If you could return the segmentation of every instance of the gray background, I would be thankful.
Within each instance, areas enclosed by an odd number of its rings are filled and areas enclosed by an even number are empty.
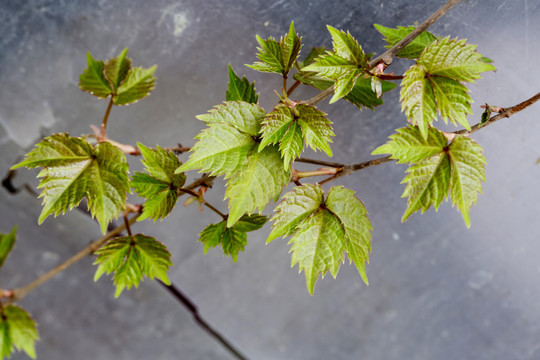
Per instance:
[[[538,105],[481,131],[473,136],[483,146],[487,160],[487,183],[471,213],[472,227],[468,230],[451,202],[423,215],[414,215],[404,224],[399,223],[407,201],[400,198],[405,166],[389,163],[362,171],[339,181],[354,190],[367,207],[374,227],[372,256],[367,270],[371,286],[364,286],[354,266],[343,265],[336,280],[328,276],[317,282],[314,297],[306,292],[304,276],[291,267],[286,239],[264,245],[269,226],[249,236],[249,244],[235,264],[217,248],[205,256],[197,235],[209,223],[220,219],[209,210],[200,215],[194,205],[184,209],[180,204],[163,223],[141,222],[133,230],[155,236],[169,247],[175,259],[170,278],[191,297],[205,317],[251,359],[540,359],[540,288],[539,197],[540,155]],[[89,124],[99,125],[107,104],[78,90],[78,76],[85,67],[87,50],[98,58],[110,58],[127,46],[135,65],[157,65],[157,87],[150,97],[134,105],[112,110],[108,135],[123,143],[172,146],[179,142],[189,147],[203,124],[193,118],[224,100],[228,63],[255,83],[262,94],[260,103],[267,111],[277,102],[272,90],[280,88],[280,77],[258,73],[242,66],[255,61],[256,35],[280,37],[293,19],[304,41],[304,57],[311,46],[331,45],[325,24],[349,30],[368,52],[383,52],[382,38],[372,27],[373,22],[391,26],[420,23],[444,1],[266,1],[246,0],[30,1],[0,0],[0,174],[4,174],[41,136],[64,130],[74,135],[90,132]],[[21,303],[38,321],[42,340],[37,345],[38,359],[230,359],[229,354],[195,325],[189,314],[155,283],[145,280],[137,291],[124,292],[116,301],[110,278],[93,283],[93,259],[87,258],[36,290]],[[464,1],[431,28],[437,34],[468,38],[483,54],[494,59],[498,69],[470,87],[475,104],[471,124],[478,121],[483,103],[509,107],[539,92],[540,8],[538,1],[527,0]],[[37,226],[40,201],[23,192],[15,197],[0,189],[0,229],[6,232],[19,223],[19,240],[1,275],[0,285],[5,288],[21,286],[56,265],[100,236],[99,227],[83,214],[75,211]],[[342,102],[330,107],[327,100],[320,106],[335,123],[335,162],[358,162],[370,159],[370,152],[405,122],[395,91],[385,96],[386,104],[373,113]],[[223,182],[217,180],[207,199],[224,211]],[[36,183],[34,171],[20,170],[14,183]],[[399,61],[388,70],[400,73],[411,63]],[[316,92],[303,88],[294,95],[305,100]],[[132,169],[141,169],[137,159],[131,158]]]

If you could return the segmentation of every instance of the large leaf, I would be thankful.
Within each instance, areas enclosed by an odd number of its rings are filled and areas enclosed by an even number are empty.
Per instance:
[[[183,173],[175,174],[175,171],[181,164],[177,157],[172,151],[168,151],[158,146],[156,149],[151,149],[139,143],[137,143],[143,157],[142,163],[144,164],[146,173],[136,173],[132,180],[131,185],[139,195],[148,199],[144,205],[142,214],[138,220],[142,220],[146,218],[161,219],[165,217],[171,212],[175,205],[178,197],[177,191],[185,182],[186,177]]]
[[[302,104],[298,104],[293,108],[285,104],[279,104],[265,117],[261,131],[262,139],[258,150],[261,151],[269,144],[278,144],[283,158],[285,169],[289,168],[290,162],[300,155],[304,147],[304,143],[309,146],[314,150],[322,150],[326,152],[328,156],[333,156],[329,143],[332,143],[331,136],[334,136],[332,129],[330,120],[326,118],[324,113],[312,106]]]
[[[447,37],[433,43],[428,47],[424,51],[418,60],[418,64],[423,65],[427,70],[430,75],[446,77],[460,81],[473,82],[481,77],[479,74],[483,72],[497,70],[494,66],[482,60],[482,55],[476,51],[476,45],[467,44],[465,39],[451,39]]]
[[[100,142],[95,147],[83,139],[69,136],[69,134],[55,134],[42,140],[26,157],[23,161],[12,168],[26,167],[28,168],[43,167],[39,175],[42,179],[39,185],[42,190],[40,195],[43,199],[44,208],[39,218],[40,225],[50,214],[58,215],[78,205],[85,196],[88,201],[88,206],[93,217],[96,217],[101,226],[101,231],[105,233],[108,223],[124,209],[127,192],[130,192],[127,173],[128,167],[124,154],[119,148],[107,142]]]
[[[363,204],[355,197],[353,191],[340,186],[331,188],[325,201],[323,189],[318,185],[305,184],[284,195],[283,200],[275,209],[273,229],[267,241],[268,242],[280,236],[292,236],[290,240],[292,256],[292,266],[298,263],[300,271],[304,270],[308,291],[313,294],[314,285],[319,275],[323,275],[329,271],[335,278],[346,252],[350,260],[354,262],[359,272],[366,283],[365,263],[368,259],[368,254],[371,248],[371,233],[372,227],[367,216],[367,212]]]
[[[171,255],[165,246],[154,238],[141,234],[116,238],[110,241],[103,247],[96,252],[98,256],[94,264],[98,266],[93,280],[96,281],[104,274],[115,273],[113,280],[116,286],[115,298],[119,296],[125,288],[129,289],[134,286],[137,287],[142,280],[144,275],[152,279],[156,278],[162,281],[166,284],[171,284],[166,272],[172,264],[170,259]]]
[[[417,59],[425,48],[430,45],[433,41],[437,40],[437,37],[428,31],[424,31],[400,51],[396,56],[404,58]],[[378,24],[374,24],[374,27],[385,37],[385,41],[389,44],[385,47],[389,49],[392,47],[412,32],[416,28],[412,26],[405,27],[399,26],[396,28],[389,28]]]
[[[8,234],[0,234],[0,267],[4,265],[3,264],[11,251],[14,245],[16,240],[16,236],[17,226],[15,225],[12,229],[12,231]]]
[[[437,209],[443,200],[447,198],[449,190],[454,204],[461,211],[466,225],[470,226],[469,210],[481,191],[481,182],[485,180],[485,165],[486,161],[481,148],[475,141],[463,136],[455,136],[451,143],[447,145],[448,141],[442,132],[433,128],[429,129],[427,138],[423,137],[418,128],[410,126],[398,130],[386,144],[376,149],[373,154],[389,154],[400,163],[411,163],[403,183],[408,183],[402,197],[408,197],[408,205],[402,219],[404,221],[413,213],[419,210],[423,213],[433,205]]]
[[[468,114],[472,114],[471,105],[472,101],[467,88],[456,80],[443,77],[431,76],[428,78],[431,83],[437,103],[437,108],[442,119],[446,122],[449,120],[455,125],[458,123],[470,130],[470,126],[467,120]]]
[[[257,55],[260,61],[255,63],[252,65],[245,65],[251,68],[258,71],[264,72],[279,73],[286,77],[288,73],[294,64],[299,54],[301,47],[301,39],[295,31],[292,21],[289,28],[289,32],[278,41],[271,37],[266,40],[257,35],[256,38],[260,46]]]
[[[245,76],[241,80],[236,74],[233,69],[229,63],[228,69],[229,77],[229,81],[228,88],[226,92],[226,101],[244,101],[250,103],[256,104],[258,100],[258,95],[255,89],[254,83],[249,83]]]
[[[448,141],[443,133],[433,128],[429,129],[427,139],[422,136],[418,127],[410,125],[408,127],[397,129],[397,133],[390,136],[390,141],[374,150],[371,155],[387,154],[391,154],[391,158],[397,160],[398,163],[411,163],[418,162],[439,153],[443,151],[444,147],[447,146]]]
[[[456,136],[449,147],[449,154],[452,166],[451,173],[451,195],[453,203],[461,212],[467,227],[470,227],[470,221],[469,210],[473,203],[475,204],[479,193],[481,193],[482,189],[481,182],[486,181],[485,174],[485,166],[486,160],[483,154],[482,149],[476,142],[464,136]]]
[[[30,357],[36,359],[35,344],[39,337],[35,322],[26,311],[19,307],[14,305],[7,305],[2,310],[2,315],[0,319],[0,360],[10,356],[15,350],[23,351]]]
[[[227,227],[227,222],[224,220],[216,224],[210,224],[201,232],[199,240],[204,244],[204,253],[206,254],[210,248],[211,248],[221,245],[224,255],[230,255],[236,263],[239,251],[244,251],[244,248],[247,243],[247,232],[256,230],[262,227],[267,221],[267,217],[254,214],[256,215],[244,215],[231,227]]]
[[[247,165],[227,181],[227,188],[224,196],[229,199],[229,206],[230,212],[227,221],[227,227],[233,226],[240,217],[245,213],[250,214],[258,209],[259,213],[264,209],[271,199],[277,200],[282,191],[284,186],[289,182],[290,176],[290,171],[284,170],[279,150],[276,146],[268,146],[260,152],[255,149],[249,157]]]

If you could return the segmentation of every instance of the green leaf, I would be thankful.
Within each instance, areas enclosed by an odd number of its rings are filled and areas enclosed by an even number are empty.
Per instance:
[[[301,39],[295,31],[294,24],[295,23],[291,22],[288,34],[281,38],[279,43],[281,51],[282,57],[282,62],[284,70],[285,76],[290,70],[293,66],[300,52],[302,44],[301,43]]]
[[[401,197],[408,197],[407,208],[402,218],[402,223],[413,213],[419,210],[423,213],[433,205],[436,210],[448,195],[450,176],[450,161],[448,156],[445,152],[429,157],[411,166],[407,171],[407,175],[401,183],[408,183]]]
[[[284,186],[289,182],[290,176],[290,171],[284,170],[282,161],[280,157],[280,153],[276,146],[268,146],[261,151],[254,149],[252,153],[249,157],[246,166],[239,171],[236,176],[230,178],[227,182],[227,188],[224,196],[229,199],[229,207],[230,211],[227,222],[228,227],[233,226],[236,222],[244,213],[251,214],[257,209],[261,212],[266,206],[272,198],[276,201],[282,191]]]
[[[105,77],[108,81],[112,90],[112,93],[116,94],[121,83],[123,82],[131,68],[131,60],[125,57],[128,51],[128,48],[126,48],[115,58],[109,59],[104,65],[103,73]]]
[[[327,28],[330,33],[332,37],[333,43],[333,49],[336,54],[341,57],[347,60],[351,63],[356,65],[361,68],[366,69],[368,66],[368,60],[363,50],[356,40],[349,32],[345,33],[344,31],[338,30],[327,24]]]
[[[168,151],[158,146],[155,150],[138,143],[139,148],[143,157],[142,163],[145,165],[145,171],[149,174],[141,173],[136,173],[132,180],[131,185],[139,195],[147,199],[143,208],[143,212],[138,221],[148,218],[156,219],[162,219],[168,215],[175,206],[178,196],[177,191],[185,182],[186,177],[183,173],[175,174],[175,171],[181,164],[177,157],[172,151]]]
[[[450,181],[452,202],[461,212],[467,227],[470,227],[470,221],[469,212],[471,205],[476,203],[478,195],[482,190],[481,182],[486,181],[485,174],[485,165],[486,161],[481,146],[471,139],[464,136],[456,136],[449,146],[449,154],[452,167],[451,170],[451,177]]]
[[[155,88],[156,80],[153,74],[158,66],[155,65],[149,68],[136,67],[131,69],[118,89],[117,93],[113,97],[113,101],[115,105],[125,105],[137,102],[139,100],[149,95],[153,90]]]
[[[126,193],[130,191],[127,173],[128,167],[124,154],[119,148],[107,142],[100,142],[94,147],[86,141],[80,138],[71,137],[65,134],[55,134],[42,140],[26,157],[23,161],[12,168],[27,167],[27,168],[44,167],[39,175],[42,179],[39,185],[42,190],[40,195],[43,199],[44,207],[39,219],[40,224],[51,214],[58,215],[77,206],[85,196],[88,201],[88,206],[93,217],[96,217],[101,226],[101,231],[105,233],[108,223],[124,209],[125,205]]]
[[[429,128],[427,139],[422,136],[418,127],[409,125],[408,127],[397,129],[397,133],[390,136],[390,141],[374,150],[371,155],[390,154],[392,159],[398,160],[397,163],[413,163],[418,162],[441,152],[442,152],[449,142],[443,133],[433,128]]]
[[[35,322],[25,310],[17,306],[12,305],[8,305],[3,308],[0,323],[0,358],[8,357],[16,350],[25,352],[30,357],[34,359],[36,358],[35,343],[39,338]]]
[[[257,56],[261,62],[257,62],[252,65],[245,65],[251,68],[258,71],[264,72],[279,73],[286,77],[288,73],[294,64],[299,54],[301,47],[301,39],[295,31],[292,21],[288,33],[277,42],[273,37],[269,37],[266,41],[256,34],[256,38],[260,46],[258,52]]]
[[[247,245],[247,232],[253,231],[259,229],[267,222],[267,218],[265,216],[255,215],[244,215],[234,225],[228,229],[226,219],[217,224],[210,224],[201,232],[199,240],[204,244],[204,253],[206,254],[210,248],[211,248],[221,245],[222,248],[225,255],[230,255],[236,263],[239,251],[244,251],[245,245]]]
[[[429,45],[438,38],[430,32],[424,31],[410,43],[401,50],[396,56],[404,58],[417,59],[425,48]],[[396,28],[389,28],[378,24],[374,24],[374,27],[385,37],[385,41],[389,44],[385,47],[389,49],[400,41],[415,29],[414,25],[406,27],[400,26]]]
[[[278,42],[272,37],[271,37],[266,40],[262,39],[260,36],[256,35],[256,39],[259,44],[257,57],[261,61],[256,62],[252,65],[245,64],[246,66],[258,71],[262,72],[266,72],[284,74],[285,70],[282,61],[282,55],[280,46]]]
[[[16,240],[16,236],[17,226],[15,225],[12,229],[12,231],[8,234],[0,234],[0,267],[4,265],[3,264],[11,251],[14,245]]]
[[[107,98],[113,91],[109,82],[105,77],[104,72],[104,65],[103,61],[99,60],[95,60],[88,51],[87,58],[88,66],[80,76],[79,85],[80,89],[93,95],[100,98]]]
[[[481,77],[479,74],[483,72],[497,70],[494,66],[482,60],[482,55],[476,52],[476,45],[467,44],[465,39],[460,40],[447,37],[432,44],[426,48],[418,60],[418,64],[424,66],[430,75],[446,77],[460,81],[473,82]]]
[[[115,273],[113,280],[116,287],[115,297],[119,296],[124,288],[138,287],[144,275],[152,279],[157,278],[167,284],[170,284],[167,274],[169,267],[172,266],[171,255],[165,246],[154,238],[146,236],[141,234],[116,238],[110,241],[95,253],[98,255],[94,264],[98,266],[93,280],[96,281],[104,274]]]
[[[216,106],[206,114],[198,115],[197,118],[210,126],[215,123],[231,125],[240,131],[254,137],[258,136],[261,126],[261,122],[267,113],[262,108],[257,105],[241,101],[230,101]]]
[[[312,47],[310,52],[306,58],[302,61],[298,61],[298,64],[300,68],[301,69],[315,62],[316,58],[317,58],[323,55],[328,51],[325,47]]]
[[[376,94],[371,87],[371,79],[369,78],[358,77],[353,88],[344,98],[346,100],[350,102],[359,108],[366,107],[373,110],[375,107],[383,104],[383,100],[381,98],[377,98]],[[311,85],[320,90],[325,90],[334,83],[331,81],[311,75],[313,73],[305,72],[295,74],[294,78],[305,84]],[[388,81],[382,81],[381,84],[382,93],[388,92],[396,87],[396,84]]]
[[[267,243],[280,236],[292,236],[290,240],[292,256],[292,266],[298,263],[300,271],[304,270],[308,291],[312,294],[317,277],[329,271],[335,279],[346,252],[350,260],[354,262],[363,279],[367,284],[367,277],[365,271],[365,266],[371,246],[371,233],[372,227],[367,216],[367,212],[363,204],[355,197],[353,191],[340,186],[331,188],[325,201],[323,189],[318,185],[306,184],[295,188],[290,192],[284,195],[282,201],[275,209],[273,229],[268,238]]]
[[[470,126],[467,119],[468,114],[472,114],[471,105],[472,101],[467,88],[456,80],[443,77],[433,76],[428,78],[432,85],[437,103],[437,108],[442,118],[446,123],[449,119],[455,126],[457,122],[470,131]]]
[[[423,136],[427,138],[428,128],[436,117],[436,100],[432,84],[427,77],[426,69],[420,65],[412,65],[406,72],[401,84],[400,100],[402,104],[402,111],[405,111],[408,120],[414,125],[418,126]]]
[[[250,84],[245,75],[241,80],[235,73],[230,63],[228,67],[229,76],[229,80],[228,89],[226,92],[226,101],[244,101],[250,103],[256,104],[258,100],[258,95],[256,92],[254,83]]]
[[[261,130],[262,140],[259,147],[260,152],[269,144],[278,144],[283,158],[285,169],[289,169],[290,162],[300,155],[304,147],[304,142],[314,150],[322,150],[326,152],[328,156],[333,156],[329,143],[333,142],[330,137],[334,135],[331,125],[331,121],[326,118],[324,113],[313,106],[298,104],[293,108],[285,104],[278,104],[272,112],[268,113],[265,119]]]

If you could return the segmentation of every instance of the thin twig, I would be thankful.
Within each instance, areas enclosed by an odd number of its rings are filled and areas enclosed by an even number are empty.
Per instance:
[[[228,216],[209,203],[202,197],[197,193],[190,189],[179,188],[178,191],[188,194],[199,199],[200,202],[219,215],[225,220]]]
[[[335,167],[336,168],[340,168],[345,166],[345,164],[343,164],[332,162],[325,161],[313,159],[303,158],[298,158],[294,161],[297,162],[307,163],[325,166]]]
[[[391,48],[370,62],[367,68],[371,69],[378,65],[382,61],[386,66],[390,65],[393,59],[401,50],[441,17],[445,14],[453,7],[458,4],[461,0],[450,0],[429,17],[414,30]],[[332,95],[335,89],[334,84],[328,88],[305,102],[304,103],[308,105],[314,105],[325,99],[329,96]]]
[[[113,102],[113,96],[111,96],[110,100],[103,119],[101,126],[100,138],[102,139],[106,139],[107,138],[106,133],[106,129],[109,116],[112,108]]]
[[[158,281],[162,286],[168,290],[175,299],[183,304],[193,316],[195,322],[200,326],[208,333],[218,341],[234,355],[238,359],[243,360],[248,359],[240,353],[235,347],[218,332],[209,325],[199,314],[197,306],[173,284],[167,285],[160,281]]]
[[[540,92],[530,98],[518,104],[508,108],[503,108],[501,112],[493,116],[483,124],[478,123],[471,127],[471,130],[467,130],[465,129],[453,132],[457,135],[463,135],[467,136],[501,119],[510,117],[514,114],[523,110],[536,102],[540,99]]]
[[[290,96],[294,91],[301,83],[299,80],[296,80],[293,84],[287,91],[287,96]]]

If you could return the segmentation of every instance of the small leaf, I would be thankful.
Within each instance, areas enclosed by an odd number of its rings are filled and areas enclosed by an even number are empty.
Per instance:
[[[170,284],[167,274],[169,267],[172,266],[171,255],[165,246],[154,238],[146,236],[142,234],[138,234],[131,236],[120,237],[109,241],[108,243],[96,252],[97,257],[94,265],[98,265],[94,278],[95,282],[104,274],[115,273],[113,280],[116,286],[115,298],[119,296],[124,288],[138,287],[144,275],[152,279],[157,278],[167,284]]]
[[[284,71],[284,75],[286,76],[294,64],[299,55],[302,44],[301,43],[301,39],[295,31],[294,24],[295,23],[291,22],[288,34],[281,38],[279,43],[281,51],[282,56],[282,60]]]
[[[15,225],[12,229],[12,231],[8,234],[0,234],[0,267],[3,266],[3,265],[5,261],[12,249],[14,245],[16,240],[16,236],[17,226]]]
[[[442,152],[448,141],[443,133],[433,128],[429,128],[427,138],[423,137],[418,127],[410,125],[406,128],[396,129],[397,133],[390,136],[390,141],[374,150],[371,155],[390,154],[392,159],[398,160],[397,163],[413,163],[421,161],[438,153]]]
[[[207,114],[198,115],[197,118],[209,125],[216,123],[230,125],[247,134],[254,137],[258,136],[261,126],[261,122],[267,113],[262,108],[257,105],[241,101],[230,101],[216,106]]]
[[[110,59],[104,64],[104,68],[103,73],[105,77],[109,83],[113,93],[116,94],[120,85],[125,79],[128,73],[131,68],[131,60],[125,57],[128,51],[128,48],[125,48],[116,58]]]
[[[252,65],[245,64],[246,66],[258,71],[262,72],[266,72],[283,74],[285,73],[285,69],[282,62],[283,60],[280,45],[275,39],[271,37],[266,40],[262,39],[260,36],[256,35],[256,39],[260,46],[257,51],[259,51],[257,55],[260,61],[256,62]]]
[[[485,109],[481,116],[480,125],[479,123],[479,128],[485,125],[488,120],[490,119],[492,112],[492,108],[486,102],[485,104]]]
[[[245,245],[247,245],[247,232],[253,231],[259,229],[267,222],[267,218],[265,216],[255,215],[244,215],[238,220],[234,226],[228,228],[225,220],[217,224],[210,224],[201,232],[199,240],[204,244],[204,253],[206,254],[210,248],[211,248],[221,245],[222,248],[225,255],[230,255],[236,263],[239,251],[244,251]]]
[[[224,196],[229,199],[229,207],[230,211],[227,222],[228,227],[233,226],[236,222],[244,213],[251,214],[257,209],[262,212],[271,199],[277,200],[282,191],[284,186],[289,182],[290,176],[290,171],[284,170],[279,150],[274,146],[268,146],[260,152],[255,149],[249,157],[247,164],[235,177],[230,178],[227,182],[227,188]]]
[[[481,77],[479,74],[483,72],[497,70],[494,66],[486,62],[482,61],[482,55],[476,52],[476,45],[467,44],[465,39],[460,40],[456,39],[451,39],[447,37],[435,42],[426,48],[418,60],[418,64],[424,66],[430,75],[446,77],[460,81],[473,82]]]
[[[336,54],[341,57],[347,60],[351,63],[356,65],[360,68],[366,69],[368,66],[368,61],[366,55],[354,37],[348,32],[341,31],[336,29],[331,26],[327,25],[327,28],[330,33],[332,37],[333,43],[333,49]]]
[[[17,306],[12,305],[8,305],[4,307],[0,321],[0,358],[8,357],[16,350],[25,352],[30,358],[36,359],[35,344],[39,337],[35,322],[25,310]]]
[[[245,76],[241,80],[235,73],[230,63],[228,67],[229,76],[229,80],[228,89],[226,92],[226,101],[244,101],[250,103],[256,104],[258,100],[258,95],[256,92],[254,83],[249,83]]]
[[[449,119],[455,126],[457,122],[470,131],[470,126],[467,119],[469,114],[472,114],[471,105],[472,101],[467,88],[456,80],[443,77],[431,76],[429,79],[432,85],[437,103],[437,108],[442,118],[446,123]]]
[[[292,235],[290,241],[292,256],[292,266],[298,263],[300,271],[304,270],[308,291],[313,294],[314,285],[319,275],[323,276],[328,270],[335,279],[346,252],[350,260],[354,262],[363,279],[367,284],[367,277],[365,271],[365,266],[371,246],[371,235],[372,227],[367,216],[367,212],[363,204],[355,197],[353,191],[340,186],[331,188],[328,193],[328,197],[324,200],[324,193],[320,185],[305,184],[294,188],[291,192],[285,194],[282,200],[275,209],[273,229],[268,238],[267,243],[280,236],[287,236]]]
[[[110,84],[104,75],[104,65],[103,61],[99,60],[94,60],[91,54],[88,51],[87,58],[88,66],[80,76],[79,85],[80,89],[93,95],[100,98],[107,98],[113,91]]]
[[[302,61],[298,61],[298,64],[300,68],[301,69],[315,62],[316,58],[317,58],[323,55],[328,51],[325,47],[312,47],[310,52],[306,58]]]
[[[476,203],[478,195],[482,190],[481,182],[486,181],[485,174],[485,166],[486,160],[483,154],[482,149],[476,142],[464,136],[456,136],[449,146],[449,154],[452,167],[451,170],[451,177],[450,181],[452,202],[461,212],[467,227],[470,227],[470,222],[469,211],[471,206]]]
[[[404,58],[417,59],[425,48],[429,45],[438,38],[430,32],[424,31],[410,43],[401,50],[396,56]],[[396,28],[389,28],[378,24],[374,24],[374,27],[385,37],[385,41],[389,44],[385,47],[389,49],[392,47],[412,32],[416,28],[412,26],[405,27],[399,26]]]
[[[168,151],[158,146],[155,150],[138,143],[138,146],[143,156],[142,162],[145,166],[145,171],[149,174],[141,173],[136,173],[132,180],[131,185],[139,195],[148,199],[144,205],[142,215],[137,219],[140,221],[146,218],[151,218],[155,221],[166,217],[171,212],[175,205],[178,197],[177,192],[185,182],[186,177],[183,173],[175,174],[175,171],[181,164],[177,157],[172,151]]]
[[[39,219],[40,224],[51,214],[58,215],[77,206],[85,196],[88,201],[88,206],[93,217],[96,217],[101,226],[101,231],[105,233],[108,223],[124,209],[125,205],[126,193],[130,191],[127,173],[128,167],[124,154],[119,148],[107,142],[100,142],[94,147],[84,139],[72,137],[65,134],[55,134],[42,140],[26,157],[23,161],[12,168],[27,167],[27,168],[44,167],[39,175],[42,179],[39,185],[42,191],[39,197],[43,197],[43,209]]]
[[[114,105],[125,105],[137,102],[139,100],[149,95],[153,90],[155,88],[156,80],[153,74],[158,66],[155,65],[147,69],[140,67],[131,68],[121,85],[118,87],[118,91],[113,98]]]
[[[448,196],[450,176],[450,163],[448,155],[443,152],[423,160],[407,169],[407,175],[401,183],[408,183],[401,197],[408,197],[407,208],[402,218],[402,223],[413,213],[419,210],[423,212],[427,211],[433,204],[436,211],[444,199]]]

